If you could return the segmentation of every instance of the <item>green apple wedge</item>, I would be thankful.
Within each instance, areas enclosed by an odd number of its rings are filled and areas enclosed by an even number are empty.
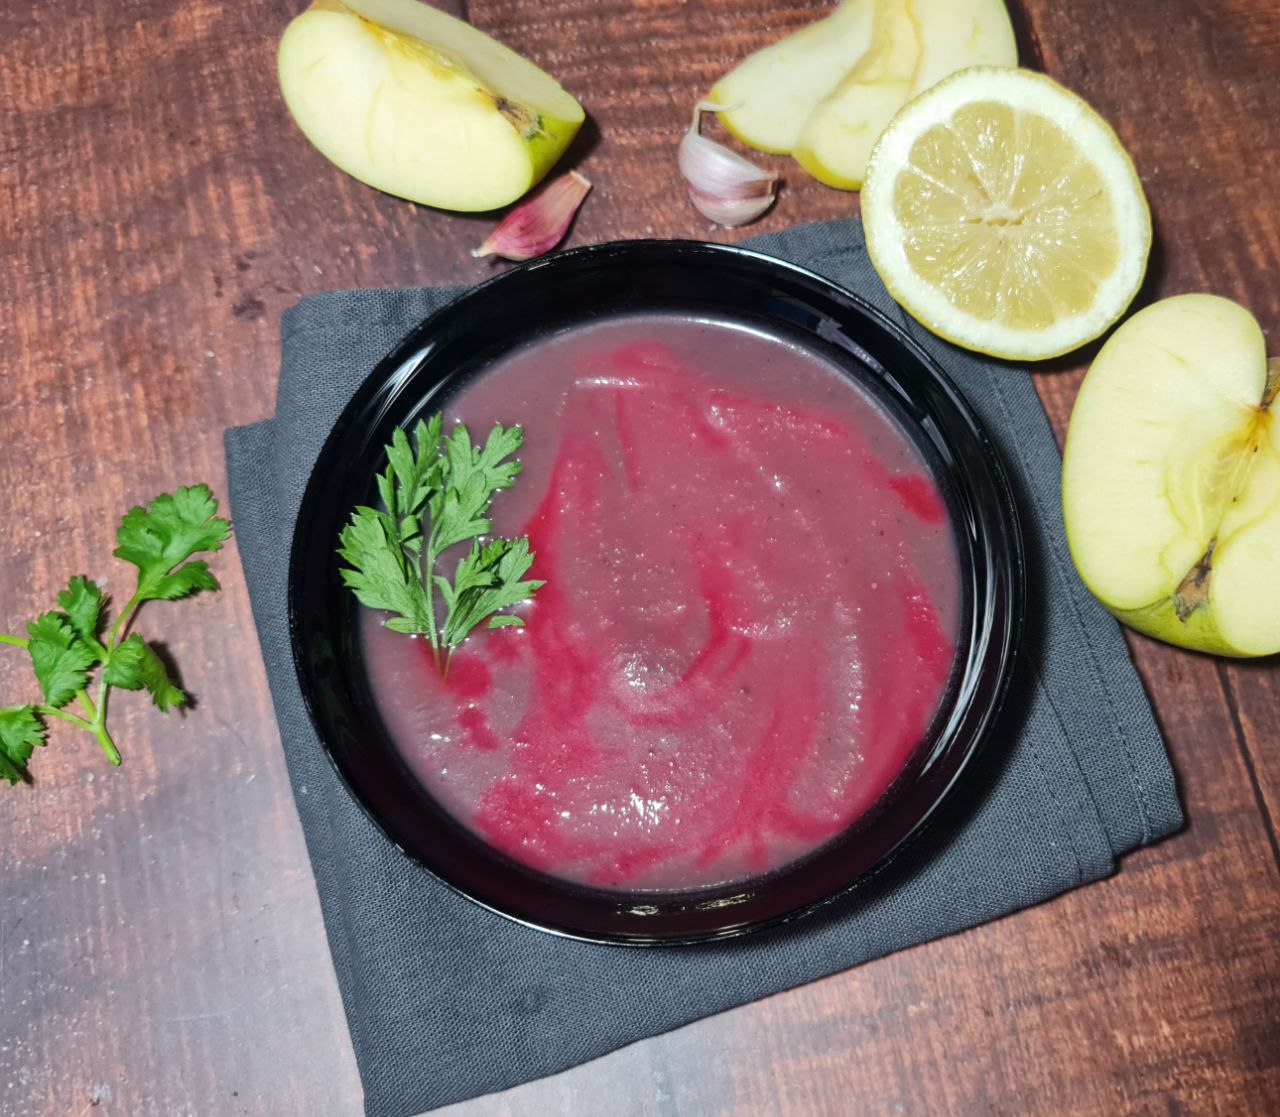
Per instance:
[[[909,0],[876,0],[872,45],[859,63],[814,110],[805,123],[791,153],[803,168],[820,181],[840,189],[860,190],[871,151],[884,128],[907,100],[920,54],[920,36]]]
[[[911,0],[921,40],[921,51],[909,94],[910,99],[956,72],[974,66],[993,66],[1016,67],[1018,63],[1015,35],[1004,0]]]
[[[750,55],[724,77],[710,91],[709,100],[730,107],[717,115],[727,131],[744,143],[763,152],[790,154],[810,113],[858,63],[871,47],[875,0],[844,0],[833,13]]]
[[[1227,656],[1257,656],[1280,652],[1280,425],[1273,421],[1280,361],[1266,361],[1264,336],[1252,314],[1230,300],[1206,294],[1189,294],[1162,300],[1131,317],[1103,346],[1082,384],[1069,425],[1063,472],[1064,519],[1071,553],[1085,585],[1122,623],[1172,644]]]
[[[518,199],[540,180],[561,156],[585,119],[581,106],[545,72],[477,29],[417,0],[317,0],[289,24],[278,47],[278,75],[286,104],[303,133],[331,162],[371,187],[430,206],[459,211],[489,211]]]

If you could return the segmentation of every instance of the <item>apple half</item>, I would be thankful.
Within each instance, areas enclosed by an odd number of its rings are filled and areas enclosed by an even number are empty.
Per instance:
[[[456,211],[481,211],[499,208],[523,196],[557,162],[585,119],[582,107],[549,76],[528,60],[468,24],[414,0],[317,0],[287,26],[278,48],[278,76],[286,104],[303,133],[332,163],[372,187],[427,205]]]
[[[1064,458],[1063,501],[1066,532],[1073,559],[1086,586],[1124,624],[1172,644],[1228,656],[1258,656],[1280,652],[1280,425],[1273,421],[1280,361],[1267,362],[1263,332],[1250,312],[1229,300],[1204,293],[1166,298],[1131,317],[1104,345],[1083,382],[1070,421]]]

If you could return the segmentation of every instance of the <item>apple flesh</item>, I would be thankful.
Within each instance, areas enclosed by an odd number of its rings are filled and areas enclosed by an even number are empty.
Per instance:
[[[788,155],[796,145],[805,121],[817,106],[859,62],[871,46],[875,0],[846,0],[830,15],[747,57],[712,88],[708,99],[730,107],[717,115],[728,131],[747,145],[763,151]]]
[[[974,66],[993,66],[1016,67],[1018,63],[1016,41],[1012,25],[1003,0],[911,0],[921,40],[921,54],[913,77],[909,98],[913,98],[953,73]]]
[[[872,47],[829,97],[816,107],[804,125],[792,153],[801,166],[820,181],[842,189],[860,190],[872,149],[881,132],[908,99],[920,51],[919,32],[908,0],[876,0]]]
[[[523,57],[469,25],[415,0],[317,0],[285,30],[278,51],[278,75],[286,104],[304,134],[332,163],[370,186],[423,204],[461,212],[491,210],[517,200],[542,178],[561,156],[585,119],[581,106],[550,77]]]
[[[1256,656],[1280,653],[1280,424],[1273,421],[1280,361],[1267,362],[1263,333],[1253,316],[1232,301],[1203,293],[1168,298],[1134,315],[1105,343],[1084,380],[1070,422],[1064,459],[1063,502],[1068,544],[1082,579],[1095,596],[1124,624],[1169,643],[1228,656]]]
[[[803,127],[793,153],[802,166],[821,181],[843,189],[861,189],[872,147],[893,116],[910,100],[952,73],[974,66],[1017,66],[1017,51],[1013,29],[1003,0],[876,0],[872,44],[860,62],[825,100],[817,105]]]

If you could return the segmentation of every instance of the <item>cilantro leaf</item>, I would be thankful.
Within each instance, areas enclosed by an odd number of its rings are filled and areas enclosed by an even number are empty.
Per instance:
[[[71,580],[67,589],[60,591],[57,597],[58,604],[64,612],[71,627],[79,638],[101,658],[105,657],[106,651],[99,638],[104,600],[103,592],[93,581],[82,575],[76,575]]]
[[[32,707],[27,705],[0,708],[0,777],[13,785],[26,778],[26,765],[36,747],[45,744],[45,727]]]
[[[99,656],[76,633],[65,614],[47,611],[28,624],[28,649],[36,677],[47,703],[54,707],[62,707],[87,685],[87,671],[99,662]]]
[[[139,634],[132,633],[109,653],[103,675],[104,680],[108,685],[130,690],[146,689],[159,709],[164,712],[187,703],[188,695],[172,681],[164,664],[153,650]]]
[[[157,497],[148,507],[139,506],[129,510],[120,522],[114,555],[139,567],[137,600],[173,600],[203,589],[217,590],[218,584],[204,560],[187,561],[194,553],[218,551],[231,530],[228,521],[216,516],[218,504],[207,486],[200,484]]]
[[[166,711],[187,704],[187,694],[176,684],[153,647],[137,634],[125,636],[137,608],[148,600],[178,598],[200,589],[216,589],[218,585],[206,563],[191,556],[220,549],[230,531],[229,522],[216,516],[218,502],[203,484],[160,495],[147,506],[130,509],[119,523],[115,555],[138,568],[137,588],[108,630],[105,617],[106,595],[92,579],[76,574],[57,595],[58,609],[43,613],[26,625],[26,638],[0,632],[0,646],[26,650],[45,701],[38,704],[0,707],[0,779],[13,784],[28,779],[27,764],[35,748],[44,743],[47,719],[56,719],[93,735],[110,765],[121,764],[120,754],[106,722],[111,689],[147,690],[157,708]],[[97,696],[89,695],[90,673],[102,667]],[[66,708],[76,698],[75,709]]]

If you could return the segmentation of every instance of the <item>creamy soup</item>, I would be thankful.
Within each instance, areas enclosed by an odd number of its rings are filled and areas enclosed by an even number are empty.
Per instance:
[[[829,841],[875,804],[913,755],[929,728],[951,674],[962,607],[956,540],[944,501],[917,448],[883,407],[839,370],[807,352],[741,327],[659,314],[617,318],[547,339],[504,358],[449,399],[445,425],[464,420],[478,439],[496,421],[524,426],[523,475],[493,502],[496,533],[529,536],[536,558],[530,575],[548,583],[522,611],[527,628],[477,632],[455,653],[447,680],[436,670],[426,642],[385,630],[374,613],[363,614],[363,637],[372,689],[392,738],[428,789],[457,819],[514,859],[552,875],[612,890],[677,890],[712,886],[773,870]]]

